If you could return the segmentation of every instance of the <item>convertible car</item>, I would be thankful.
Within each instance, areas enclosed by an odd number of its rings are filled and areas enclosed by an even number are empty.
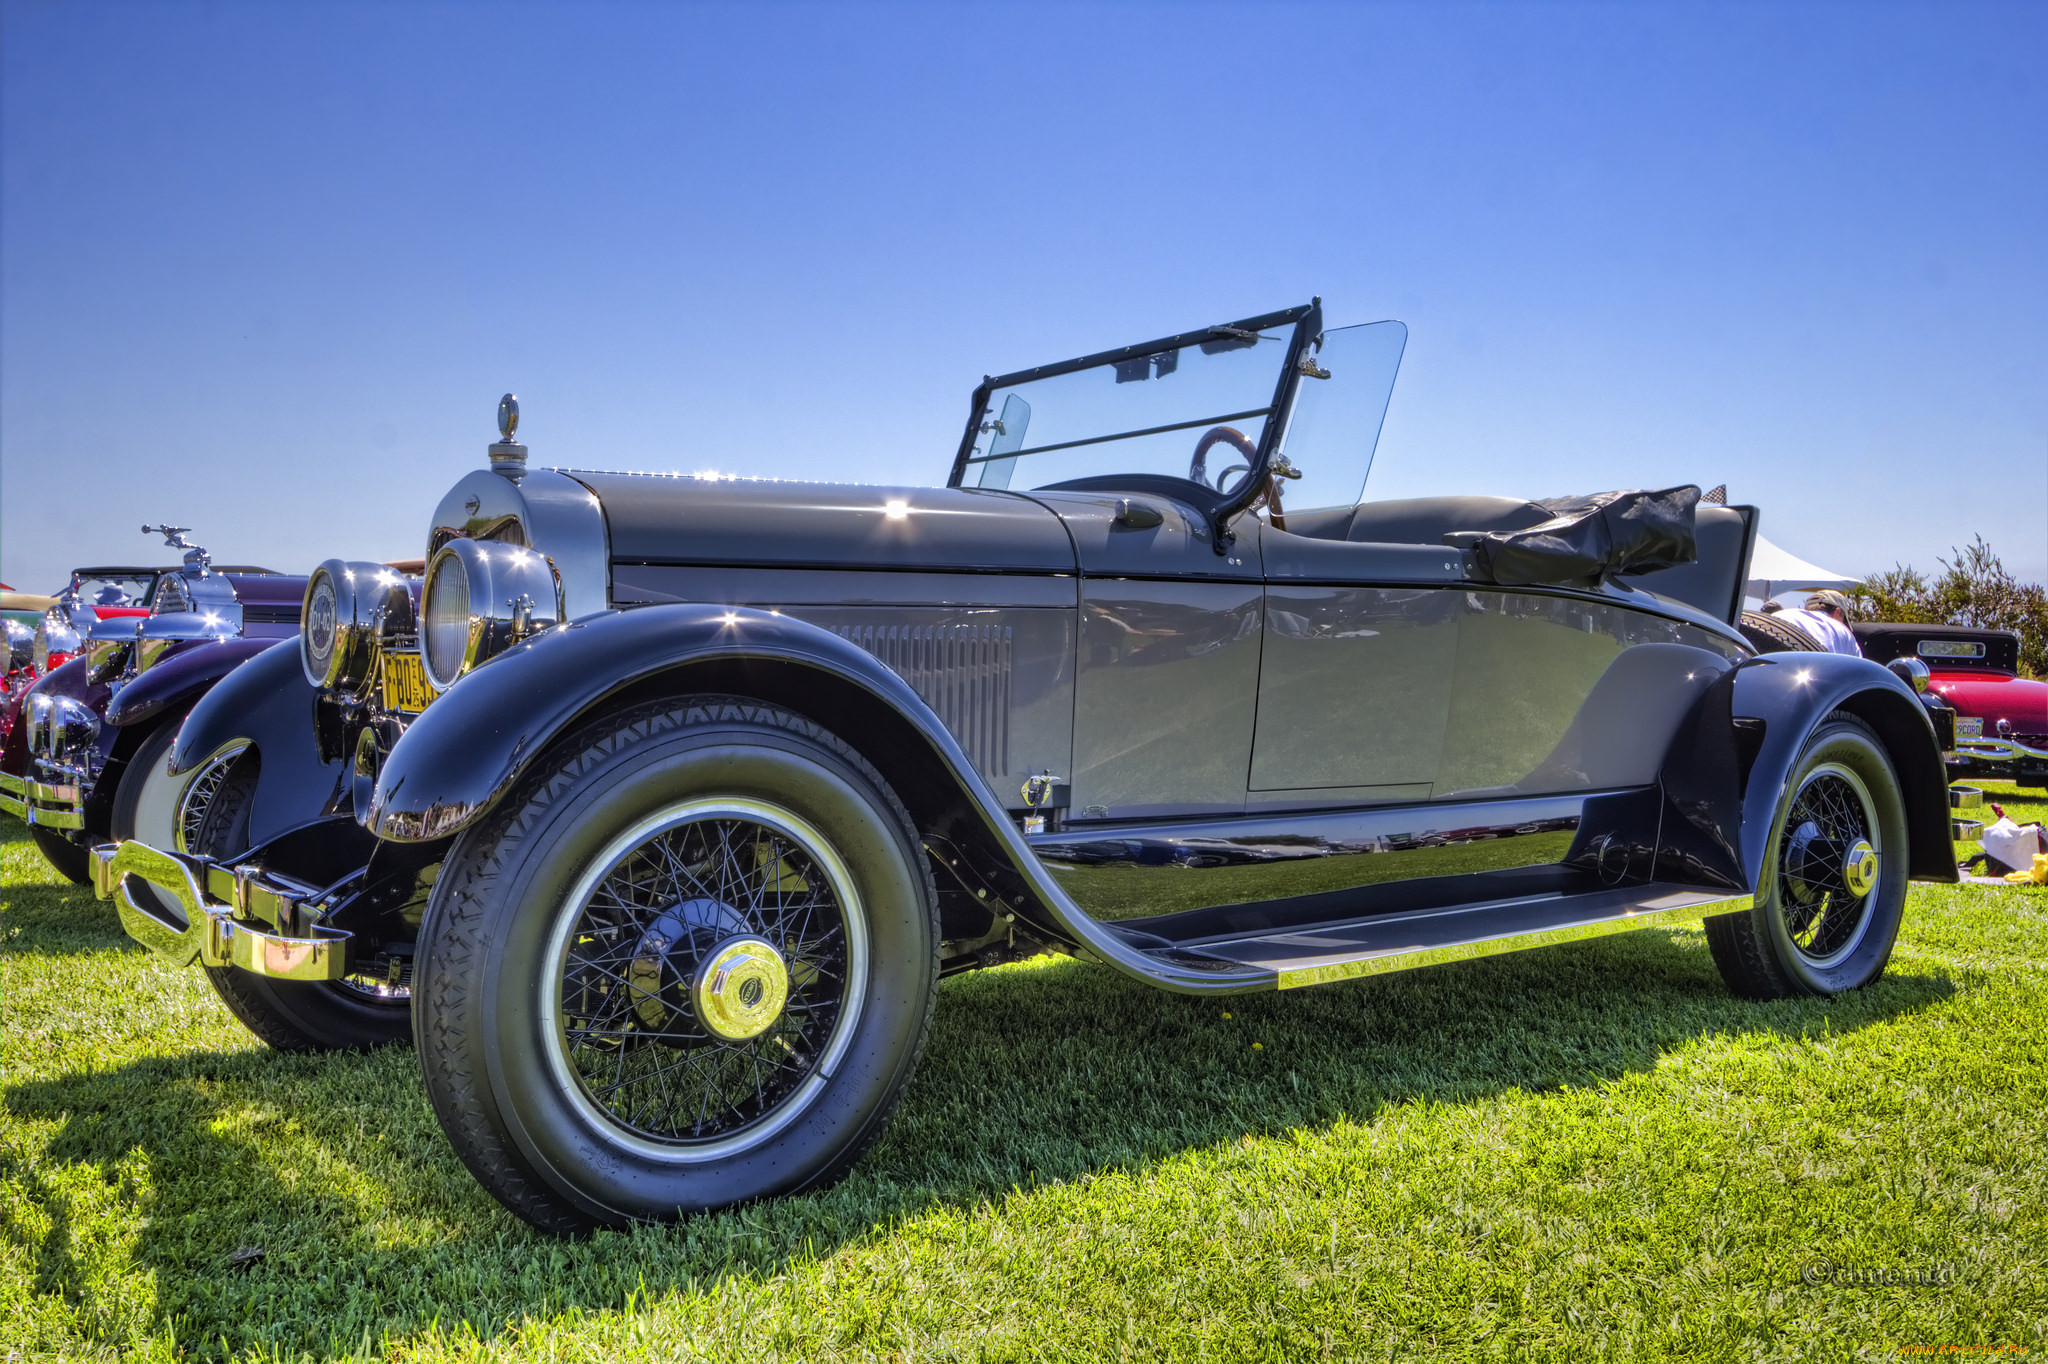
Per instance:
[[[879,487],[530,467],[509,395],[488,466],[457,481],[430,518],[423,591],[375,564],[328,561],[309,580],[301,648],[253,658],[192,710],[165,769],[205,791],[189,847],[101,847],[94,878],[137,940],[207,971],[230,1009],[277,1047],[344,1048],[414,1037],[432,1105],[469,1169],[518,1215],[557,1231],[664,1218],[817,1186],[841,1174],[877,1136],[919,1059],[940,977],[1053,949],[1169,990],[1206,994],[1292,989],[1699,916],[1729,986],[1753,998],[1853,990],[1885,969],[1910,879],[1955,880],[1941,748],[1914,686],[1878,663],[1821,653],[1758,654],[1736,626],[1755,510],[1699,506],[1695,487],[1528,501],[1494,496],[1359,502],[1406,334],[1399,322],[1326,329],[1319,302],[983,381],[944,487]]]

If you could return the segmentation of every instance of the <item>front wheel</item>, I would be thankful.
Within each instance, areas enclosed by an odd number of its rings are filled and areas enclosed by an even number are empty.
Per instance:
[[[1837,711],[1813,732],[1794,767],[1769,832],[1770,841],[1750,910],[1705,919],[1709,947],[1730,990],[1748,998],[1831,995],[1863,986],[1883,973],[1901,922],[1908,872],[1908,833],[1902,789],[1880,740],[1862,720]]]
[[[30,824],[28,828],[31,839],[50,865],[62,876],[74,884],[87,884],[90,880],[90,859],[87,850],[73,843],[55,830],[44,826]]]
[[[409,1041],[411,1034],[410,999],[404,986],[355,975],[336,981],[289,981],[258,976],[234,966],[205,966],[205,975],[230,1012],[257,1037],[276,1050],[291,1052],[357,1051]],[[254,755],[237,755],[197,774],[194,800],[187,802],[182,817],[190,824],[189,850],[228,864],[249,850],[249,820],[258,778]]]
[[[841,1175],[880,1134],[923,1049],[937,985],[937,896],[915,827],[881,776],[850,747],[809,720],[772,707],[722,697],[656,703],[600,721],[565,742],[489,818],[458,841],[432,894],[415,969],[415,1023],[425,1083],[439,1119],[468,1168],[511,1210],[542,1228],[562,1232],[676,1216],[823,1185]]]

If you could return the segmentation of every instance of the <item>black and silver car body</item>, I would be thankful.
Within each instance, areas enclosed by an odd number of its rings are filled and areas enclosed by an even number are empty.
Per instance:
[[[305,579],[255,567],[214,567],[206,550],[186,540],[183,527],[144,527],[185,553],[176,569],[81,569],[36,628],[33,646],[41,678],[22,696],[20,714],[0,753],[0,810],[24,818],[53,866],[83,882],[90,848],[113,837],[168,839],[175,847],[183,784],[161,767],[177,725],[198,697],[248,658],[295,634]]]
[[[281,1045],[350,1045],[313,990],[413,1000],[430,1094],[471,1169],[523,1217],[558,1228],[663,1215],[806,1187],[844,1170],[876,1126],[915,1057],[930,977],[1053,949],[1189,994],[1288,989],[1708,914],[1715,954],[1734,987],[1754,995],[1854,988],[1883,969],[1907,879],[1955,879],[1940,745],[1911,686],[1879,665],[1827,654],[1760,656],[1736,627],[1755,509],[1696,506],[1697,488],[1538,503],[1482,496],[1358,502],[1406,332],[1396,323],[1328,331],[1315,304],[984,381],[946,487],[870,487],[529,467],[512,431],[434,509],[422,598],[333,560],[310,583],[304,647],[259,658],[194,708],[171,757],[181,773],[230,762],[236,824],[193,851],[126,845],[99,852],[95,877],[137,939],[237,987],[228,1003]],[[642,1056],[673,1057],[712,1098],[620,1098]],[[788,1077],[735,1100],[715,1077],[733,1055]],[[829,951],[787,924],[797,892],[830,910]],[[1289,486],[1341,471],[1349,490],[1310,499]],[[936,923],[925,937],[897,907],[930,896]],[[181,902],[168,917],[140,893],[155,887]],[[918,860],[892,861],[895,819]]]

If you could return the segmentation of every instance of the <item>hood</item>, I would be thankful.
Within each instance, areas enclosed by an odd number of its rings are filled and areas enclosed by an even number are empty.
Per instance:
[[[1026,496],[993,490],[829,484],[686,476],[575,472],[571,475],[595,493],[606,517],[613,563],[638,563],[1042,573],[1073,573],[1076,559],[1071,539],[1056,514]]]

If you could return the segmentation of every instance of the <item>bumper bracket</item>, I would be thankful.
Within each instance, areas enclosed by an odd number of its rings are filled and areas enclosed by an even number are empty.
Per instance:
[[[276,980],[331,981],[348,975],[350,933],[311,925],[298,928],[297,935],[265,930],[246,916],[266,917],[274,926],[306,924],[305,904],[318,890],[252,867],[223,867],[203,857],[162,851],[132,840],[91,850],[91,870],[96,895],[114,901],[124,930],[143,945],[180,965],[232,966]],[[134,894],[137,881],[166,893],[182,912],[182,923],[163,916],[155,896]]]

